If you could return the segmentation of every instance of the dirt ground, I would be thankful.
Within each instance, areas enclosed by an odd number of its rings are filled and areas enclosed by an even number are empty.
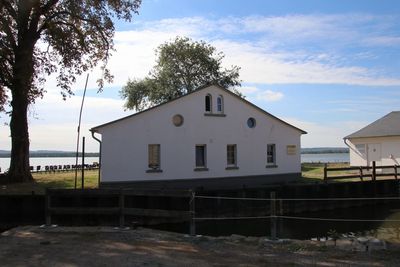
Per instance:
[[[400,248],[398,244],[387,244],[387,250],[365,252],[339,249],[331,245],[327,245],[320,242],[288,240],[281,242],[272,242],[262,238],[234,236],[217,238],[202,236],[192,237],[180,234],[140,228],[133,230],[121,230],[112,228],[96,227],[66,227],[42,228],[35,226],[28,226],[15,228],[0,234],[0,266],[144,266],[148,267],[175,266],[227,266],[355,266],[400,266]]]

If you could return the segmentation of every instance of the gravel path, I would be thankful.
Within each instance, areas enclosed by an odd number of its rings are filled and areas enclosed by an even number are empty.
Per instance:
[[[26,226],[12,229],[0,235],[0,266],[145,266],[221,266],[311,266],[400,266],[399,246],[394,244],[388,244],[387,249],[382,251],[362,252],[338,249],[332,245],[327,245],[310,241],[304,241],[288,240],[284,242],[271,242],[263,238],[235,236],[215,238],[202,236],[192,237],[185,235],[142,228],[134,230],[121,230],[103,227],[68,227],[42,228],[34,226]]]

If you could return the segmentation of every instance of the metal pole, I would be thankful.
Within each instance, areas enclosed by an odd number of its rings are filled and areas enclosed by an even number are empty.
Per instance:
[[[277,226],[276,207],[276,196],[275,192],[270,192],[270,209],[271,223],[270,228],[271,226],[271,240],[276,240],[277,238]]]
[[[85,161],[85,138],[83,135],[82,142],[82,171],[81,184],[81,188],[84,189],[84,177]]]
[[[77,140],[76,153],[75,170],[75,174],[74,187],[76,190],[77,186],[77,172],[78,172],[77,168],[78,164],[79,148],[80,130],[81,121],[83,106],[86,92],[89,75],[88,73],[87,76],[84,91],[81,105],[80,110],[78,126],[77,131]]]

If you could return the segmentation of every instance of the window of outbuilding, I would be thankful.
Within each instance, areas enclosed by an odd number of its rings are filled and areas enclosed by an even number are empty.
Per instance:
[[[366,145],[364,144],[356,144],[355,146],[357,151],[358,151],[360,155],[364,156],[366,153]]]

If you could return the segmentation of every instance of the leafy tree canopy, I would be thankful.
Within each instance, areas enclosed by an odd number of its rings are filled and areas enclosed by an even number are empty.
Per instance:
[[[127,83],[121,90],[121,96],[126,100],[125,107],[131,109],[142,110],[146,108],[169,100],[191,92],[204,85],[216,83],[225,88],[232,88],[235,93],[242,95],[233,87],[242,85],[239,76],[239,66],[233,66],[229,69],[222,68],[222,61],[225,55],[221,52],[217,52],[216,48],[203,41],[193,41],[189,38],[185,37],[176,37],[174,41],[165,43],[159,46],[156,50],[157,59],[156,64],[150,72],[148,76],[143,79],[129,79]]]
[[[11,148],[11,162],[8,175],[10,181],[24,181],[32,179],[29,169],[29,139],[27,117],[27,107],[46,92],[43,87],[46,76],[57,72],[58,85],[64,98],[72,93],[71,86],[75,81],[77,76],[101,63],[103,75],[98,81],[101,89],[104,81],[112,81],[112,76],[106,67],[113,48],[114,24],[112,19],[123,19],[129,21],[140,6],[142,0],[0,0],[0,110],[4,110],[6,106],[11,106],[10,114],[11,118],[10,123],[12,150]]]
[[[6,103],[6,90],[26,90],[29,102],[34,102],[35,98],[42,96],[44,90],[42,86],[46,76],[58,71],[58,85],[64,98],[69,94],[73,93],[70,86],[75,82],[75,77],[94,67],[101,61],[104,75],[98,81],[101,89],[104,81],[111,81],[112,77],[106,67],[113,45],[114,25],[111,18],[131,20],[133,13],[137,13],[141,0],[22,0],[0,0],[0,102],[2,109]],[[16,72],[21,54],[30,58],[32,62],[27,75],[31,76],[29,82],[29,88],[14,88],[14,81],[19,78]]]

